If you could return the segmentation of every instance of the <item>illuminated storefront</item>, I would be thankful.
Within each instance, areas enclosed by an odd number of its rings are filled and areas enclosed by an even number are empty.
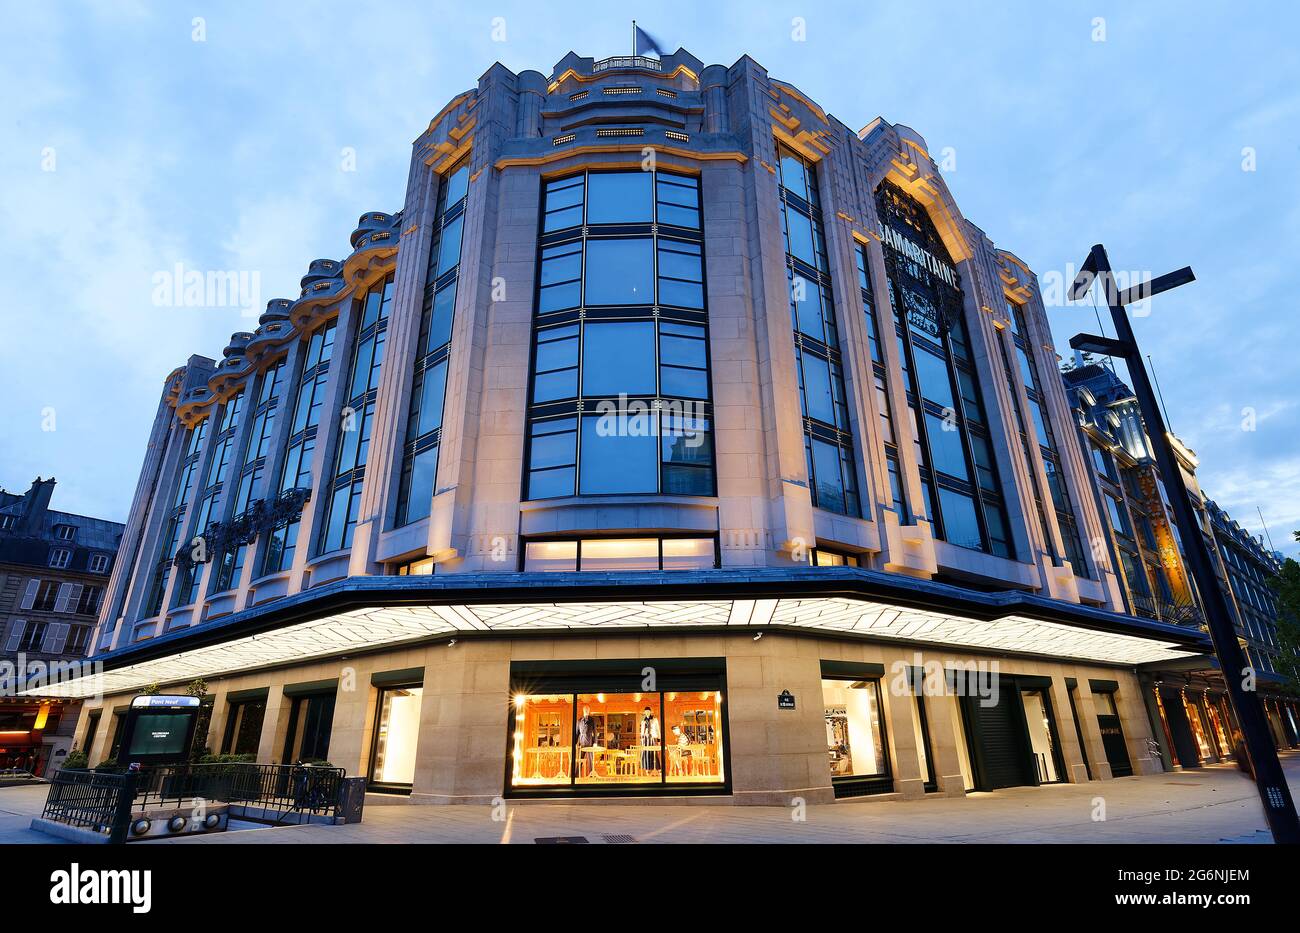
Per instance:
[[[1169,752],[1168,767],[1197,768],[1203,765],[1235,758],[1241,739],[1235,715],[1225,694],[1215,690],[1209,676],[1198,676],[1183,684],[1156,683],[1150,689],[1153,720],[1158,720],[1160,731]],[[1264,702],[1265,711],[1270,708],[1267,698]],[[1217,670],[1211,676],[1217,678]]]
[[[408,679],[407,683],[377,684],[376,723],[371,754],[370,788],[374,790],[409,791],[414,779],[423,689],[422,681]]]
[[[883,667],[824,664],[821,683],[830,771],[837,796],[852,796],[890,791],[893,787],[884,720],[880,679],[884,671]]]
[[[727,785],[723,662],[646,661],[591,665],[515,665],[512,669],[512,696],[509,722],[510,750],[508,787],[512,793],[543,792],[601,793],[677,789],[692,786],[716,792]]]

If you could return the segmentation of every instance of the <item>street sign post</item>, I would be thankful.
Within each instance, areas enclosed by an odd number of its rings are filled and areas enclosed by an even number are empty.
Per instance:
[[[1213,646],[1241,730],[1274,842],[1280,844],[1300,844],[1300,821],[1270,735],[1261,702],[1256,692],[1245,688],[1245,680],[1252,675],[1234,629],[1230,608],[1222,591],[1180,467],[1170,445],[1168,431],[1134,335],[1125,305],[1195,280],[1190,266],[1120,291],[1116,287],[1110,262],[1103,245],[1094,245],[1070,291],[1072,301],[1083,298],[1097,280],[1101,283],[1116,331],[1116,339],[1081,333],[1070,340],[1071,348],[1123,358],[1153,446],[1160,473],[1169,495],[1176,523],[1180,529],[1187,563],[1199,592]]]

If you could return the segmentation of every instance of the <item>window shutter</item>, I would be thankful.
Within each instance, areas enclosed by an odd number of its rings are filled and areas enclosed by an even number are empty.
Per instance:
[[[66,605],[62,611],[70,613],[75,612],[78,606],[80,598],[83,588],[83,584],[70,584],[70,588]]]
[[[55,623],[50,625],[45,637],[41,650],[47,653],[60,653],[63,649],[70,626],[65,623]]]
[[[26,620],[19,619],[14,621],[6,647],[6,651],[16,651],[20,642],[26,626]]]
[[[68,600],[72,585],[67,583],[60,583],[58,592],[54,608],[54,612],[68,612]]]
[[[116,624],[103,626],[100,633],[98,647],[101,650],[106,649],[111,647],[114,632],[116,628]]]
[[[29,581],[27,589],[21,602],[20,609],[25,610],[31,609],[34,604],[35,600],[41,581],[35,578]]]

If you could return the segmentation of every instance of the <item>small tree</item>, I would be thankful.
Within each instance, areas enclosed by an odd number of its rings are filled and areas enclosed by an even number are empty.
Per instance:
[[[1291,558],[1287,558],[1278,577],[1270,581],[1278,596],[1278,615],[1276,627],[1280,650],[1277,664],[1278,672],[1287,678],[1289,688],[1295,692],[1300,692],[1300,563]],[[1295,535],[1300,541],[1300,531]]]
[[[140,695],[157,695],[161,693],[160,685],[156,682],[153,682],[140,689]]]
[[[207,695],[208,687],[207,681],[201,678],[197,678],[188,685],[185,691],[186,695],[200,699]]]

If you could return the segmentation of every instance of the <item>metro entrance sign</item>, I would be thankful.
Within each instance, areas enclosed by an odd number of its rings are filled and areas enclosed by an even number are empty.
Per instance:
[[[1300,825],[1293,800],[1275,750],[1258,694],[1244,688],[1244,679],[1251,673],[1234,629],[1230,609],[1218,581],[1179,466],[1169,441],[1168,431],[1133,333],[1126,305],[1195,280],[1189,266],[1120,291],[1116,287],[1110,261],[1103,245],[1094,245],[1070,289],[1070,300],[1079,301],[1100,280],[1116,331],[1116,339],[1081,333],[1070,339],[1071,348],[1124,359],[1156,457],[1158,468],[1168,491],[1175,520],[1180,529],[1188,563],[1202,601],[1209,631],[1230,699],[1242,731],[1262,802],[1275,844],[1300,844]]]
[[[191,696],[142,695],[134,697],[126,714],[117,762],[121,764],[157,765],[184,762],[188,757],[200,710],[200,699]]]

